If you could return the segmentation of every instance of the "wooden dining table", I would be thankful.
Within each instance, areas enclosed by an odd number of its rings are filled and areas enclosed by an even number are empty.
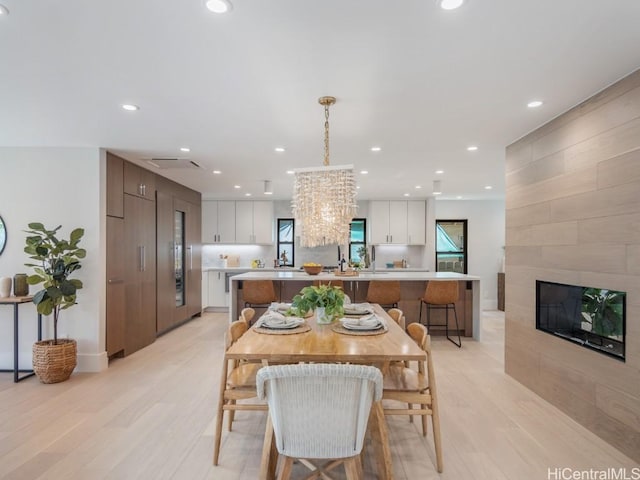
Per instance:
[[[423,360],[426,354],[379,305],[373,305],[376,315],[386,319],[387,331],[381,334],[347,334],[334,331],[334,324],[318,324],[313,316],[305,320],[312,329],[304,333],[288,334],[270,334],[258,333],[254,327],[250,329],[234,344],[225,353],[225,360],[237,359],[260,360],[266,365],[270,363],[329,362],[340,362],[372,365],[378,367],[384,374],[391,362],[398,361]],[[378,477],[385,480],[393,479],[391,453],[381,401],[373,403],[369,420],[369,430],[374,448]],[[275,478],[276,465],[278,456],[268,422],[262,454],[260,480],[271,480]]]

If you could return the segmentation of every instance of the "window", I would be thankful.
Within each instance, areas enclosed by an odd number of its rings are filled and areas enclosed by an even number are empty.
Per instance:
[[[294,219],[286,218],[282,219],[278,218],[278,236],[277,240],[278,262],[279,266],[294,266],[294,250],[295,228]]]
[[[467,273],[468,260],[467,255],[467,220],[436,220],[436,272],[448,272]]]
[[[349,250],[349,261],[353,263],[359,263],[362,261],[360,252],[362,248],[366,249],[366,219],[362,218],[357,218],[352,220],[350,227]]]

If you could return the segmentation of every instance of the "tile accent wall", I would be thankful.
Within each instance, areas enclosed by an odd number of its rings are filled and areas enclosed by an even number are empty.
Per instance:
[[[633,459],[640,462],[640,69],[508,147],[506,154],[506,303],[505,365],[506,372]],[[627,291],[627,358],[625,363],[535,330],[535,283],[537,279],[555,282]]]

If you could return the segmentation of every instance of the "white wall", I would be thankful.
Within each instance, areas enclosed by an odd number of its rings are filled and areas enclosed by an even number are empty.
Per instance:
[[[443,219],[467,219],[468,253],[469,264],[467,272],[471,275],[481,276],[481,309],[497,309],[497,274],[500,270],[504,253],[505,237],[505,202],[500,200],[473,201],[455,200],[436,200],[433,213],[434,217],[433,221]],[[428,254],[432,256],[430,263],[434,264],[435,251],[433,246]],[[427,235],[434,235],[433,225]]]
[[[12,276],[16,273],[32,273],[24,264],[28,259],[23,250],[26,235],[23,231],[29,222],[40,222],[50,229],[62,224],[61,235],[67,237],[73,228],[82,227],[86,232],[80,244],[88,251],[76,276],[84,282],[84,288],[78,292],[78,305],[62,312],[59,322],[59,332],[78,341],[78,371],[99,371],[107,368],[107,358],[104,349],[104,255],[105,181],[103,152],[96,148],[0,148],[0,214],[6,223],[8,238],[6,248],[0,256],[0,276]],[[20,306],[20,364],[22,368],[31,368],[31,345],[37,337],[35,306],[30,303]],[[13,309],[3,305],[0,309],[0,368],[13,368]],[[43,318],[43,339],[53,336],[52,320]],[[30,293],[35,293],[39,287],[33,286]]]

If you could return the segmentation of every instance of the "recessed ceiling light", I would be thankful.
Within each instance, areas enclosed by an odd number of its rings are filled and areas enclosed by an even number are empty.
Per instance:
[[[379,152],[381,151],[381,147],[377,146],[374,146],[373,148],[372,146],[370,150],[373,152]]]
[[[434,172],[437,174],[442,174],[445,172],[442,170],[438,170]]]
[[[477,151],[478,149],[478,147],[474,145],[470,145],[472,146],[468,146],[467,149],[469,151]]]
[[[240,189],[242,187],[239,185],[234,185],[235,190],[236,189]]]
[[[181,146],[180,151],[185,152],[190,152],[190,148],[186,147],[182,147]]]
[[[366,170],[361,170],[360,173],[364,175],[368,174],[369,172]]]
[[[492,186],[488,185],[484,187],[486,190],[491,190],[492,188]]]
[[[459,8],[464,2],[464,0],[440,0],[440,7],[443,9],[447,10],[451,10]]]
[[[539,100],[535,100],[530,102],[527,104],[527,107],[531,108],[535,108],[540,107],[543,103],[543,102]]]
[[[219,170],[213,170],[213,173],[217,175],[221,174],[222,172]]]
[[[421,185],[417,185],[416,184],[415,189],[420,189],[423,187]]]
[[[253,194],[249,193],[245,193],[245,196],[249,197],[250,196]]]
[[[9,13],[9,11],[5,5],[0,4],[0,15],[8,15]]]
[[[410,193],[404,193],[403,196],[405,197],[409,197],[410,195]]]
[[[275,152],[285,152],[285,148],[281,147],[275,147]]]
[[[208,10],[214,13],[219,13],[217,14],[225,13],[231,11],[233,7],[230,1],[226,0],[207,0],[205,4]]]
[[[443,193],[441,192],[433,192],[433,195],[440,195]]]
[[[461,199],[464,197],[460,196],[457,196],[456,199]]]
[[[290,175],[294,174],[295,172],[292,170],[287,170],[286,173]]]
[[[124,110],[131,111],[136,111],[140,109],[140,107],[136,105],[132,104],[123,104],[122,107]]]
[[[361,188],[358,184],[358,186],[356,186],[356,189],[360,189]]]

